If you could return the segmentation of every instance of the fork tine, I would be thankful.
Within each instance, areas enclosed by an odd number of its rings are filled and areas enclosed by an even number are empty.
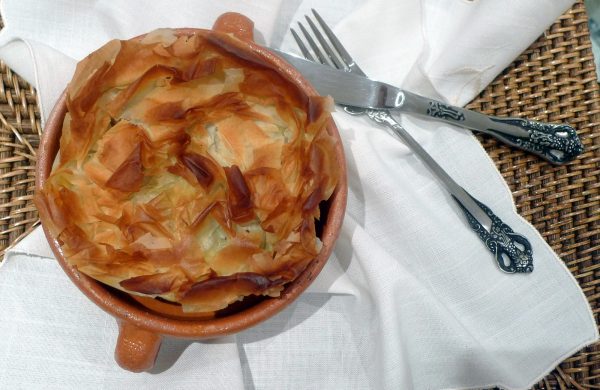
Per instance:
[[[301,51],[303,55],[306,59],[314,62],[316,61],[314,57],[310,52],[306,46],[304,44],[302,40],[293,28],[290,28],[293,37]]]
[[[356,63],[329,27],[315,9],[311,9],[312,12],[315,18],[327,36],[342,60],[349,69],[353,70],[353,72],[365,76],[365,74]]]
[[[315,54],[319,62],[326,65],[330,65],[326,59],[327,56],[325,55],[324,54],[316,43],[312,38],[302,23],[298,22],[298,25],[301,31],[309,45]]]
[[[306,20],[314,35],[317,39],[333,65],[339,69],[345,70],[346,66],[338,59],[337,55],[325,39],[322,34],[309,16],[305,16]]]

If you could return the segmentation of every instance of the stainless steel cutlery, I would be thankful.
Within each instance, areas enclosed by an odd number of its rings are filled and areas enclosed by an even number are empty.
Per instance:
[[[453,123],[465,123],[484,125],[478,115],[494,122],[494,119],[462,109],[452,107],[385,85],[373,85],[318,14],[313,10],[316,23],[307,15],[308,24],[319,44],[313,39],[304,26],[300,24],[303,35],[311,50],[307,46],[299,35],[292,29],[292,33],[305,57],[311,61],[318,61],[327,66],[321,66],[308,71],[304,60],[297,61],[287,54],[283,55],[306,76],[319,91],[327,90],[339,104],[343,105],[346,112],[353,115],[365,115],[377,124],[384,126],[409,146],[421,160],[437,177],[458,204],[466,217],[470,226],[493,254],[501,270],[510,273],[532,272],[533,268],[532,248],[526,237],[515,232],[485,205],[471,195],[451,178],[448,174],[391,115],[391,111],[399,107],[410,108],[407,112],[419,113],[428,106],[429,111],[428,115]],[[509,136],[523,136],[526,131],[521,124],[508,122],[512,127],[502,127]],[[339,93],[335,92],[338,84],[345,81],[355,86],[363,82],[366,87]],[[322,87],[328,83],[318,74],[325,74],[332,78],[339,76],[333,87]],[[571,133],[562,128],[567,134],[566,139],[571,137]],[[391,96],[380,91],[393,91]]]

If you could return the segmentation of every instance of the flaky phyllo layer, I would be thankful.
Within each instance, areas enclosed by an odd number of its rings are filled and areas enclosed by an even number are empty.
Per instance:
[[[331,196],[339,176],[334,140],[326,131],[331,103],[329,99],[305,96],[298,88],[275,72],[266,62],[239,49],[244,44],[229,36],[206,32],[178,36],[172,30],[157,30],[141,40],[112,41],[80,62],[67,92],[67,113],[60,142],[60,156],[51,175],[35,198],[43,223],[61,244],[66,260],[78,270],[106,284],[129,293],[162,298],[182,304],[185,311],[210,311],[220,309],[250,294],[278,296],[286,283],[294,279],[320,251],[320,243],[315,233],[315,219],[319,218],[319,203]]]

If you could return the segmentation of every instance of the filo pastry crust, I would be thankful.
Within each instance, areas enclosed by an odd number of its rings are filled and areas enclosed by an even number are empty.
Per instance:
[[[239,49],[242,43],[232,36],[200,31],[184,35],[164,28],[132,41],[113,40],[81,61],[67,90],[67,110],[60,142],[60,155],[52,173],[35,199],[43,223],[59,241],[67,262],[96,280],[131,294],[161,298],[181,304],[186,312],[218,310],[249,295],[278,296],[287,282],[293,281],[319,252],[321,244],[315,232],[315,219],[319,219],[319,203],[330,197],[339,178],[334,140],[326,131],[332,105],[330,98],[308,97],[264,61]]]

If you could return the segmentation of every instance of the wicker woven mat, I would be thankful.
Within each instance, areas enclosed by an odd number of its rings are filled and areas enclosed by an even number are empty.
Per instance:
[[[501,116],[517,116],[551,122],[567,122],[575,127],[584,144],[585,152],[579,159],[565,166],[553,166],[535,157],[504,146],[485,136],[479,137],[512,190],[518,211],[538,229],[549,244],[562,258],[581,286],[592,306],[597,324],[600,304],[600,98],[588,29],[587,14],[582,0],[566,13],[467,107],[489,114]],[[581,388],[600,388],[600,344],[596,344],[568,359],[535,387],[544,389]]]
[[[519,212],[538,229],[546,240],[565,262],[585,292],[597,318],[600,310],[600,96],[589,39],[587,13],[580,0],[567,12],[467,107],[489,114],[501,116],[517,116],[552,122],[568,122],[576,128],[587,150],[579,159],[565,166],[553,166],[535,157],[505,146],[486,136],[479,138],[511,188]],[[35,90],[0,61],[0,259],[8,247],[14,244],[39,223],[33,203],[35,153],[41,132],[40,117]],[[541,389],[600,388],[600,343],[587,348],[566,360],[535,387]]]

